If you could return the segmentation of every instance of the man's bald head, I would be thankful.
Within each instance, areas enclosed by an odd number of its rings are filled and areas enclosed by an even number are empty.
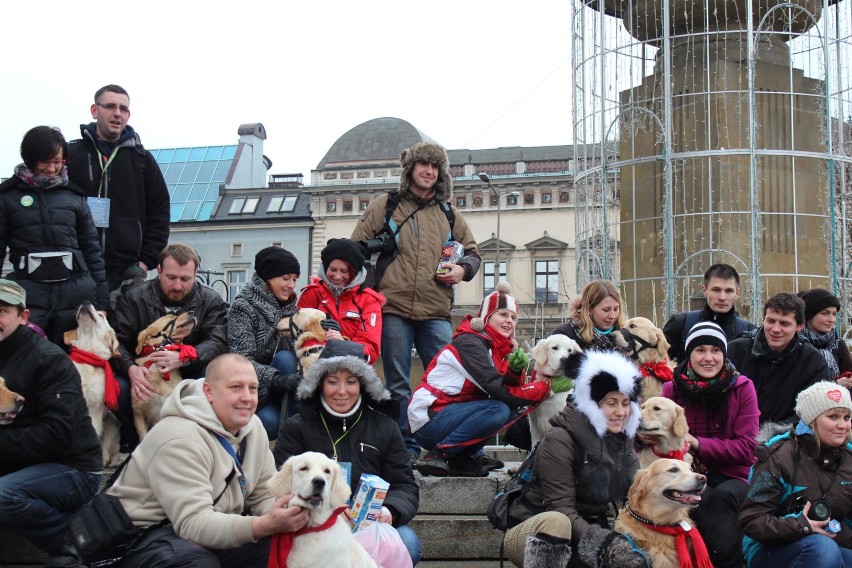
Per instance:
[[[249,423],[256,410],[258,402],[258,380],[257,375],[250,361],[244,356],[234,353],[228,353],[216,357],[208,366],[203,391],[216,416],[226,430],[236,436],[241,428]]]
[[[235,368],[246,366],[254,370],[250,360],[241,354],[235,353],[226,353],[216,357],[208,364],[205,378],[208,383],[216,383],[232,374]]]

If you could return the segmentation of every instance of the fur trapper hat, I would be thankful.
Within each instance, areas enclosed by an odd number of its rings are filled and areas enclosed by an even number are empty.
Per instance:
[[[825,309],[833,306],[839,311],[841,308],[840,299],[824,288],[815,288],[807,291],[800,291],[797,295],[804,301],[805,305],[804,315],[806,322]]]
[[[390,394],[376,373],[372,366],[367,363],[364,353],[363,345],[349,341],[329,339],[317,360],[313,363],[305,374],[297,390],[297,399],[302,400],[315,397],[325,376],[333,371],[343,368],[359,378],[361,384],[362,394],[377,403],[390,399]]]
[[[606,432],[606,420],[599,404],[609,392],[619,391],[630,399],[630,414],[625,421],[623,432],[630,437],[634,436],[640,420],[640,411],[637,401],[641,391],[642,377],[636,366],[629,359],[617,352],[605,351],[587,351],[575,378],[573,398],[575,406],[589,421],[601,438]]]
[[[414,164],[419,161],[435,164],[438,168],[438,178],[434,186],[435,199],[447,201],[452,197],[452,178],[449,168],[449,161],[446,151],[440,146],[434,143],[420,142],[402,151],[400,160],[402,168],[399,185],[399,192],[403,197],[409,192],[410,176],[413,171]]]
[[[480,331],[484,330],[488,319],[494,312],[503,308],[518,314],[518,305],[516,300],[512,295],[512,287],[506,282],[499,282],[494,291],[486,296],[479,310],[471,320],[470,325],[474,331]]]
[[[823,413],[834,408],[842,408],[852,412],[852,398],[847,388],[830,381],[819,381],[799,393],[796,399],[795,412],[805,424],[810,425]]]

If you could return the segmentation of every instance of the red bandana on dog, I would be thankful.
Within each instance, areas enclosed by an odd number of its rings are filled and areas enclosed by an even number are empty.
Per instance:
[[[684,445],[682,449],[669,452],[664,454],[657,451],[655,446],[649,446],[654,454],[655,455],[660,458],[674,459],[684,461],[685,454],[689,451],[689,443],[684,441]]]
[[[106,405],[110,410],[114,411],[118,409],[118,401],[120,390],[120,386],[114,375],[108,359],[104,359],[94,353],[82,350],[72,345],[69,357],[73,362],[103,368],[105,377],[105,392],[104,401]]]
[[[140,354],[143,357],[151,354],[156,351],[179,351],[179,357],[180,361],[185,362],[198,358],[196,347],[182,344],[171,344],[155,348],[151,346],[145,346]],[[170,373],[162,373],[162,376],[165,381],[170,381]],[[152,364],[152,360],[145,363],[146,368],[150,368]]]
[[[642,363],[640,367],[641,374],[645,377],[652,377],[665,382],[671,381],[673,378],[673,371],[668,365],[666,361],[654,363],[650,362]]]
[[[698,530],[690,524],[683,521],[676,525],[668,526],[659,526],[637,513],[627,505],[624,506],[631,516],[647,528],[656,532],[674,537],[679,564],[679,568],[693,568],[692,558],[686,543],[687,537],[691,538],[697,568],[713,568],[706,546]]]
[[[297,531],[290,533],[278,533],[272,536],[268,561],[267,568],[286,568],[289,555],[293,547],[295,537],[305,534],[323,531],[334,525],[338,521],[338,516],[346,510],[347,506],[343,506],[336,509],[328,519],[322,524],[315,527],[304,527]]]

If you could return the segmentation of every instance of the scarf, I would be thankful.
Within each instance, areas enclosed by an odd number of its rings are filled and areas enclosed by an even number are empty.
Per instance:
[[[650,530],[674,537],[676,550],[679,562],[679,568],[693,568],[693,561],[687,545],[687,538],[691,539],[697,568],[713,568],[706,546],[697,528],[685,522],[670,526],[660,526],[641,516],[627,505],[624,506],[633,518]]]
[[[838,336],[835,328],[824,334],[816,332],[805,326],[800,334],[808,341],[819,350],[825,360],[830,372],[830,376],[835,377],[840,374],[837,360],[835,355],[838,344]]]
[[[705,379],[696,375],[691,365],[691,361],[687,361],[684,370],[678,369],[682,372],[675,373],[673,379],[680,392],[689,397],[694,398],[699,398],[707,396],[711,396],[724,393],[734,385],[739,374],[729,361],[726,360],[718,376],[712,379]]]
[[[268,561],[267,568],[286,568],[289,555],[292,551],[294,543],[296,537],[314,532],[320,532],[326,530],[331,527],[337,522],[339,515],[346,510],[346,505],[336,509],[328,519],[320,525],[313,527],[306,526],[299,530],[291,533],[277,533],[272,536]]]
[[[514,349],[514,344],[512,340],[501,335],[486,325],[483,331],[490,339],[492,344],[490,350],[492,359],[497,370],[502,374],[509,373],[508,356]]]
[[[144,357],[156,351],[164,350],[169,351],[179,351],[179,360],[185,363],[198,358],[196,347],[188,345],[172,343],[174,344],[165,345],[155,348],[147,344],[142,350],[140,356]],[[170,373],[162,373],[162,376],[165,381],[170,381]],[[145,368],[150,368],[153,362],[149,360],[145,364]]]
[[[654,455],[660,458],[671,459],[675,459],[680,461],[684,461],[685,456],[688,452],[689,448],[689,443],[685,442],[683,447],[679,450],[672,451],[664,454],[657,451],[655,446],[649,446]]]
[[[63,165],[58,175],[52,176],[36,175],[24,164],[20,164],[14,168],[15,175],[23,181],[27,185],[34,188],[48,189],[57,186],[67,186],[69,182],[67,166]]]
[[[668,365],[667,361],[661,362],[649,362],[641,363],[640,367],[640,371],[643,377],[652,377],[664,382],[668,382],[673,380],[673,371]]]
[[[120,392],[120,386],[114,375],[108,359],[103,359],[97,354],[82,350],[72,345],[69,356],[72,362],[103,368],[105,379],[105,389],[104,402],[110,410],[115,411],[118,409],[118,400]]]

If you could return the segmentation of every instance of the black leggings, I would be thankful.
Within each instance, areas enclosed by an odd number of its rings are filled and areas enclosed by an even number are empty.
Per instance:
[[[729,479],[713,487],[707,486],[703,494],[701,503],[690,515],[694,521],[706,545],[715,568],[741,567],[743,563],[742,545],[743,535],[738,519],[739,510],[748,490],[748,486],[744,481],[737,479]]]

